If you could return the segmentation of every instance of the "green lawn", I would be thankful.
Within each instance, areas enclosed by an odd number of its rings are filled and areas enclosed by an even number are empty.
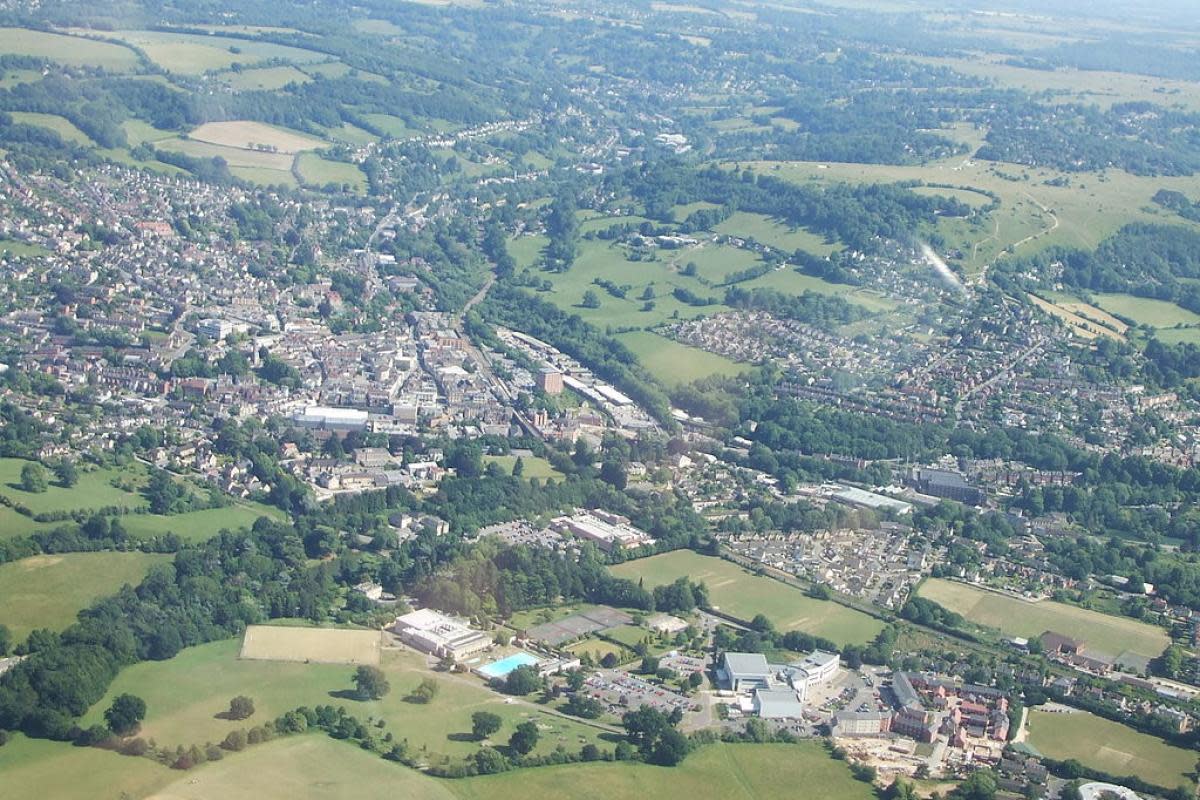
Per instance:
[[[89,137],[68,120],[58,115],[32,112],[9,112],[15,122],[41,127],[51,130],[58,134],[64,141],[71,142],[84,146],[90,146],[95,143]]]
[[[0,27],[0,54],[15,54],[47,59],[72,66],[99,67],[113,71],[127,71],[138,67],[138,59],[134,51],[120,45],[83,38],[21,28]]]
[[[1194,782],[1188,775],[1194,771],[1197,756],[1194,751],[1174,746],[1122,725],[1085,712],[1066,714],[1031,709],[1029,713],[1029,743],[1044,755],[1060,760],[1074,759],[1085,765],[1118,776],[1132,775],[1167,788],[1182,786],[1194,789]]]
[[[1170,642],[1165,630],[1129,618],[1113,616],[1052,601],[1031,602],[960,583],[941,579],[929,579],[919,588],[920,595],[962,615],[971,622],[998,629],[1007,636],[1035,637],[1049,630],[1085,641],[1089,650],[1093,650],[1115,657],[1128,653],[1144,657],[1157,657]]]
[[[279,90],[291,83],[300,84],[309,83],[312,79],[307,75],[291,65],[245,70],[238,72],[231,72],[224,76],[227,81],[232,88],[244,91],[255,90]]]
[[[527,479],[547,479],[562,480],[565,476],[554,468],[548,460],[534,456],[527,456],[522,458],[523,466],[523,477]],[[517,460],[517,456],[484,456],[484,463],[497,463],[507,474],[511,474],[514,465]]]
[[[272,59],[293,64],[303,64],[328,60],[328,54],[282,45],[219,36],[179,33],[166,31],[126,30],[109,34],[142,50],[152,62],[171,72],[196,75],[211,71],[226,70],[236,63],[251,65]]]
[[[130,146],[136,146],[145,142],[154,143],[176,136],[173,132],[159,129],[148,123],[135,119],[130,119],[121,123]]]
[[[754,239],[759,242],[788,252],[801,249],[817,255],[827,255],[841,248],[826,241],[825,237],[815,234],[803,229],[791,229],[787,226],[776,222],[765,215],[746,212],[735,212],[726,220],[716,226],[715,231],[722,234]]]
[[[172,556],[134,552],[97,552],[36,556],[0,565],[0,622],[8,626],[17,642],[23,641],[31,630],[39,628],[64,629],[74,621],[78,612],[98,599],[114,594],[125,584],[137,585],[153,564],[168,562]]]
[[[50,474],[51,481],[47,491],[39,493],[27,493],[19,487],[22,468],[29,462],[21,459],[3,458],[0,462],[0,494],[12,502],[26,507],[35,514],[94,509],[115,506],[132,509],[144,507],[146,503],[142,497],[112,486],[111,480],[118,477],[139,481],[145,472],[139,467],[131,467],[126,471],[115,469],[80,469],[78,484],[68,489],[57,485]]]
[[[403,119],[392,115],[373,113],[363,114],[364,119],[372,124],[386,135],[398,140],[417,137],[421,135],[421,131],[409,127]]]
[[[44,523],[38,522],[5,506],[0,505],[0,540],[8,539],[28,535],[42,531],[51,530],[60,525],[71,525],[71,522]]]
[[[750,365],[740,364],[722,356],[682,344],[649,331],[640,331],[620,334],[616,337],[629,348],[656,378],[668,386],[683,384],[714,375],[730,376],[751,369]]]
[[[149,797],[172,781],[180,779],[181,774],[148,759],[124,757],[112,752],[95,748],[75,747],[67,743],[29,739],[17,733],[12,740],[0,749],[0,800],[28,800],[33,797],[57,800],[118,800]]]
[[[627,562],[610,568],[615,575],[633,580],[644,580],[646,587],[662,585],[684,576],[707,585],[711,602],[723,612],[747,621],[760,613],[766,615],[779,630],[799,630],[829,639],[840,645],[869,642],[883,627],[883,623],[867,615],[832,602],[813,599],[799,590],[772,579],[755,575],[727,561],[685,550],[673,552]]]

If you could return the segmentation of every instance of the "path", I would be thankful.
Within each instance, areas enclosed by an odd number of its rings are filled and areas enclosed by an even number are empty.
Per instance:
[[[1045,214],[1049,215],[1052,221],[1050,226],[1015,243],[1009,249],[1013,252],[1023,245],[1049,234],[1056,230],[1060,226],[1060,222],[1053,210],[1043,204],[1026,191],[1021,192]]]

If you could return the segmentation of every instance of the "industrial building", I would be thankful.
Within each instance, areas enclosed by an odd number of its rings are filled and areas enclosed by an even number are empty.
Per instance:
[[[554,519],[551,523],[552,528],[562,534],[567,534],[595,543],[604,553],[619,549],[634,548],[655,542],[649,535],[633,526],[626,517],[599,510],[588,512],[579,512],[573,515]]]
[[[365,430],[367,426],[369,416],[367,412],[355,409],[320,406],[308,406],[304,412],[296,415],[293,420],[298,427],[340,431]]]

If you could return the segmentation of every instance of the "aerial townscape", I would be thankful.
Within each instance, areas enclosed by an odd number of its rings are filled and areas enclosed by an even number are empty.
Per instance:
[[[0,0],[0,800],[1200,800],[1200,5],[1194,0],[184,0]]]

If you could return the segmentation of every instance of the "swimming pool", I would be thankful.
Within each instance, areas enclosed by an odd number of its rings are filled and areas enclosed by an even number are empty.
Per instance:
[[[479,674],[487,678],[503,678],[519,667],[529,665],[535,665],[539,663],[539,658],[525,652],[518,652],[496,661],[478,669]]]

